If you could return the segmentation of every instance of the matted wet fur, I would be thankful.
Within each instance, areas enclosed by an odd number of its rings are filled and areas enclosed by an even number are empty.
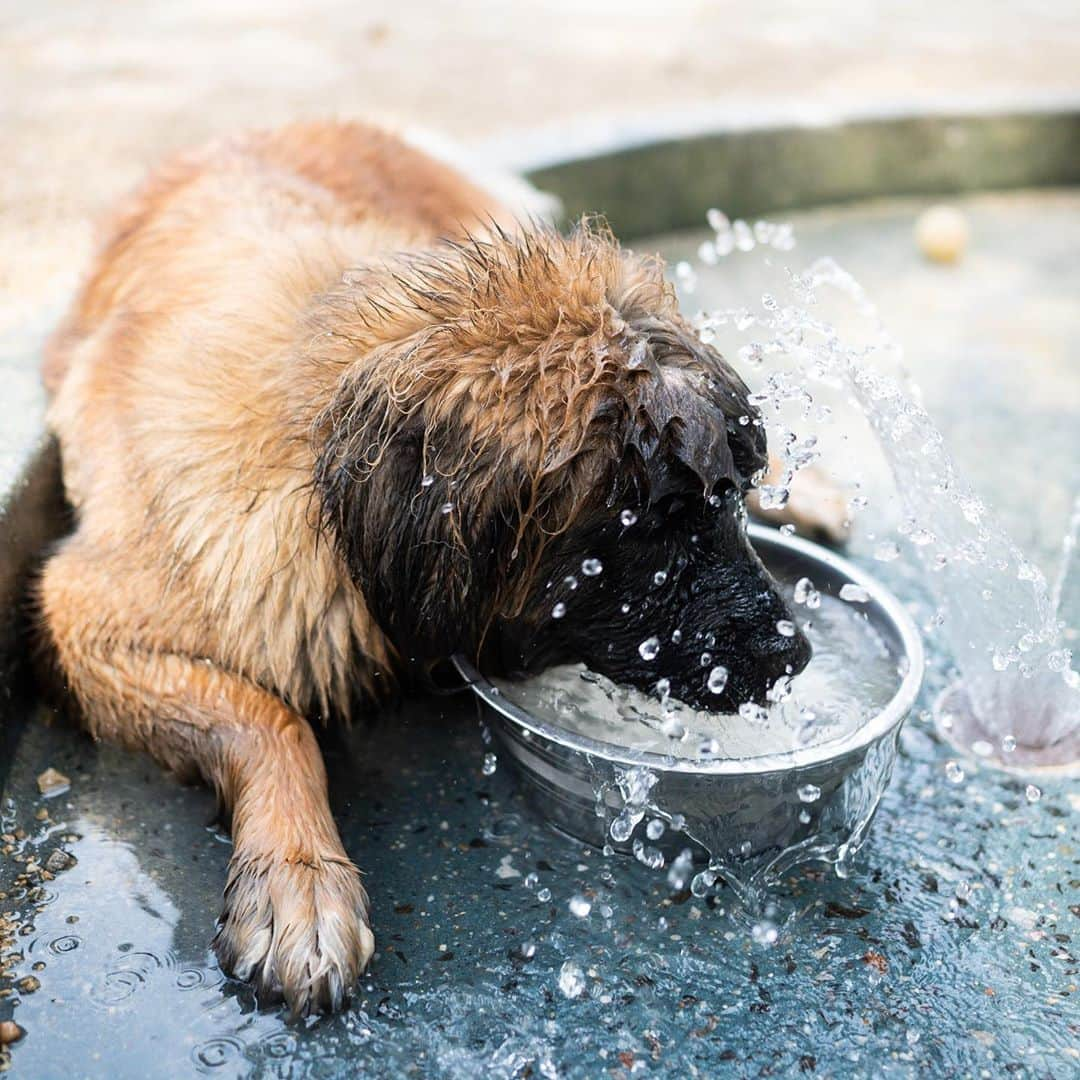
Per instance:
[[[466,179],[380,130],[355,124],[308,124],[223,141],[166,165],[119,209],[83,290],[46,353],[45,375],[77,529],[47,562],[39,588],[43,624],[91,733],[151,752],[164,766],[206,779],[231,815],[234,849],[215,946],[223,968],[301,1013],[340,1006],[374,949],[365,893],[329,813],[325,772],[308,719],[342,715],[403,671],[422,675],[457,650],[496,669],[525,672],[571,659],[644,687],[666,676],[689,701],[704,695],[701,639],[731,671],[730,702],[761,695],[773,679],[806,663],[806,641],[775,632],[786,609],[744,538],[740,497],[764,462],[764,441],[738,376],[684,323],[658,261],[623,251],[604,228],[584,223],[568,235],[524,225]],[[551,618],[567,576],[594,556],[605,570],[580,586],[562,619]],[[650,662],[637,648],[646,630],[665,634],[665,648]]]

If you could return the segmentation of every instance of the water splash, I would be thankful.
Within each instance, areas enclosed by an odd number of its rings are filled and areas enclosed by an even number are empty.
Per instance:
[[[831,471],[852,494],[848,515],[853,518],[869,503],[836,415],[846,401],[854,404],[872,429],[893,477],[903,512],[897,539],[880,538],[875,551],[880,561],[892,561],[904,548],[918,559],[937,606],[931,624],[946,640],[960,673],[960,682],[942,701],[947,736],[969,750],[976,742],[991,745],[990,759],[1001,761],[998,751],[1004,739],[1014,740],[1011,767],[1067,764],[1080,760],[1080,683],[1071,649],[1080,621],[1080,589],[1074,555],[1080,523],[1080,498],[1065,541],[1061,566],[1054,587],[1011,539],[993,511],[959,471],[938,429],[903,371],[902,350],[884,329],[875,307],[854,278],[830,258],[822,258],[800,272],[785,268],[782,280],[756,303],[700,314],[696,321],[703,341],[734,338],[734,350],[747,374],[760,384],[753,397],[780,463],[779,473],[762,489],[761,506],[785,506],[799,471],[827,456],[825,435],[832,429]],[[736,242],[736,226],[718,213],[708,218],[717,232],[707,264],[755,245]],[[861,320],[860,333],[843,333],[821,313],[822,299],[841,299]],[[763,223],[750,235],[783,238],[782,250],[790,250],[790,231]],[[797,425],[816,428],[798,435]]]

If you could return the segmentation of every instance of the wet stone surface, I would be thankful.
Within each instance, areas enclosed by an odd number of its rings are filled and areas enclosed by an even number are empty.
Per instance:
[[[0,1051],[0,1066],[26,1077],[250,1076],[627,1077],[638,1075],[1062,1077],[1080,1070],[1080,801],[1074,781],[1030,781],[981,768],[935,739],[927,712],[949,666],[931,631],[928,687],[902,735],[900,757],[868,842],[846,880],[811,868],[786,881],[771,912],[741,913],[723,887],[705,899],[672,888],[664,871],[590,849],[550,831],[517,791],[512,772],[481,738],[472,703],[463,696],[411,702],[365,729],[326,739],[333,800],[347,849],[366,873],[379,951],[348,1012],[307,1024],[291,1024],[277,1011],[258,1011],[248,988],[223,978],[208,950],[230,850],[206,790],[182,787],[146,759],[97,745],[43,711],[26,718],[0,801],[0,1022],[13,1019],[26,1034]],[[950,270],[922,267],[909,231],[917,209],[893,204],[808,215],[799,228],[804,255],[831,253],[856,273],[879,302],[958,458],[1034,558],[1049,559],[1067,510],[1065,462],[1077,460],[1077,367],[1064,362],[1080,338],[1075,302],[1080,209],[1074,195],[974,199],[969,259]],[[853,552],[925,615],[916,578],[903,559],[880,564],[857,534]],[[36,780],[50,766],[70,780],[70,790],[45,799]],[[1009,447],[1008,470],[989,451]]]
[[[1079,913],[1075,813],[1063,784],[1029,803],[1021,780],[971,773],[959,786],[945,776],[942,750],[917,718],[903,735],[903,756],[866,851],[846,882],[811,869],[788,881],[769,920],[733,911],[726,889],[705,900],[669,889],[665,874],[589,849],[548,831],[518,796],[508,768],[483,776],[483,747],[469,703],[424,701],[328,750],[335,804],[347,848],[367,873],[380,951],[349,1012],[304,1026],[256,1009],[249,990],[223,978],[207,949],[229,852],[207,794],[163,778],[152,762],[89,743],[62,724],[28,723],[4,804],[4,834],[18,838],[0,861],[0,885],[13,934],[5,943],[6,985],[33,974],[41,988],[4,997],[0,1015],[11,1012],[28,1035],[10,1049],[16,1076],[255,1075],[580,1076],[649,1074],[712,1075],[725,1062],[735,1075],[783,1075],[800,1070],[821,1075],[1065,1075],[1076,1066]],[[73,778],[69,794],[48,802],[33,792],[34,774],[49,763]],[[26,889],[19,877],[60,849],[78,861]],[[566,962],[579,967],[585,988],[571,998],[559,986]]]

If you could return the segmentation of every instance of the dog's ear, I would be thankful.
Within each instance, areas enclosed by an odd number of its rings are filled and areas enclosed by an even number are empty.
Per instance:
[[[476,599],[494,587],[490,576],[504,553],[496,549],[502,537],[478,518],[485,511],[473,481],[492,464],[475,458],[464,470],[457,461],[451,468],[447,454],[469,443],[463,432],[448,430],[445,423],[433,430],[421,406],[405,410],[393,402],[385,388],[360,381],[343,388],[321,418],[322,436],[314,477],[325,526],[335,541],[371,613],[407,662],[444,654],[451,645],[465,648],[480,633],[485,604]]]
[[[496,618],[517,618],[531,593],[548,544],[578,523],[590,508],[615,499],[615,484],[628,482],[620,473],[618,418],[625,416],[625,402],[596,395],[586,410],[585,434],[570,445],[533,446],[533,453],[523,453],[512,427],[479,432],[460,410],[432,415],[430,400],[396,397],[372,364],[344,381],[317,422],[314,482],[326,531],[332,536],[371,613],[406,662],[415,662],[420,668],[457,650],[476,655]]]
[[[650,327],[637,361],[645,371],[638,386],[636,413],[626,432],[627,443],[640,453],[649,476],[650,496],[654,501],[666,495],[673,486],[684,486],[689,472],[706,493],[725,483],[744,489],[767,463],[764,431],[760,425],[758,410],[749,402],[749,391],[740,378],[715,350],[701,342],[689,328],[669,323]]]

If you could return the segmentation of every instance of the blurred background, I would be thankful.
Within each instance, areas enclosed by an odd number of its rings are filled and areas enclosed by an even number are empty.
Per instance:
[[[703,0],[529,0],[523,3],[468,0],[451,5],[435,0],[316,0],[88,2],[84,0],[4,0],[0,14],[0,336],[70,289],[90,252],[93,222],[106,207],[164,153],[239,128],[314,116],[372,116],[434,129],[476,145],[491,157],[527,163],[531,147],[522,133],[542,128],[548,149],[659,113],[704,112],[716,125],[751,124],[772,113],[849,111],[932,110],[942,102],[997,106],[1052,100],[1080,92],[1080,20],[1069,0],[1018,2],[839,2],[710,3]]]

